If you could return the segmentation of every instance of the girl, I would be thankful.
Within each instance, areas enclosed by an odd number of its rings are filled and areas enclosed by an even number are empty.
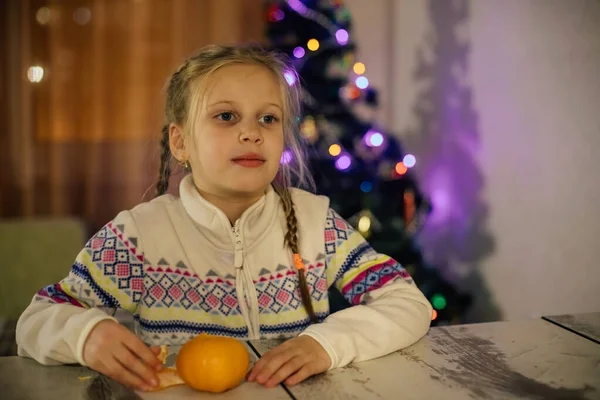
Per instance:
[[[299,88],[288,81],[298,82],[295,71],[279,58],[258,48],[209,46],[187,61],[170,79],[167,92],[166,123],[162,131],[162,156],[157,198],[116,216],[87,242],[65,280],[40,290],[17,322],[18,355],[32,357],[42,364],[77,363],[90,367],[122,383],[144,391],[156,386],[156,370],[160,369],[156,345],[180,345],[201,332],[243,339],[293,338],[263,356],[250,371],[247,379],[271,387],[283,382],[292,386],[313,375],[357,361],[376,358],[413,344],[429,330],[432,308],[401,265],[387,256],[378,253],[329,206],[328,199],[291,186],[311,186],[296,130],[299,111]],[[189,172],[180,183],[178,197],[167,194],[172,157]],[[329,314],[328,288],[334,285],[354,306],[334,314]],[[137,336],[102,309],[124,309],[134,316]],[[284,148],[293,154],[293,162],[282,162]]]

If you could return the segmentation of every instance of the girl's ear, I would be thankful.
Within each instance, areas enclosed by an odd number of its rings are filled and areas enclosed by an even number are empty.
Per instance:
[[[187,150],[185,146],[184,133],[182,126],[172,123],[169,126],[169,144],[171,153],[179,162],[183,162],[188,161],[189,155]]]

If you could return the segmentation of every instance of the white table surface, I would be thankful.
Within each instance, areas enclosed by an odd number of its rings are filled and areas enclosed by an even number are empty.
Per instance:
[[[550,322],[540,319],[456,326],[431,329],[427,336],[413,346],[379,359],[358,363],[314,377],[299,385],[287,388],[297,400],[314,399],[527,399],[600,399],[600,345]],[[163,399],[167,400],[190,399],[290,399],[289,393],[281,386],[268,390],[255,383],[244,383],[231,391],[217,395],[197,392],[185,386],[173,387],[157,393],[134,392],[86,368],[79,366],[43,366],[30,359],[18,357],[0,357],[0,399],[49,399]],[[263,354],[281,341],[254,341],[250,343],[259,354]],[[172,363],[178,348],[173,347],[166,363]],[[254,352],[250,351],[252,361],[256,359]]]
[[[185,385],[168,388],[159,392],[147,393],[134,391],[92,370],[78,365],[44,366],[32,359],[21,357],[0,357],[0,400],[77,400],[81,399],[90,400],[137,400],[141,399],[171,400],[190,399],[199,400],[210,399],[289,400],[291,396],[280,386],[268,389],[256,383],[243,383],[239,386],[225,393],[217,394],[196,391]],[[249,349],[252,362],[257,358],[254,352]],[[174,356],[169,356],[167,365],[174,362]],[[177,352],[179,348],[172,348],[170,353]]]
[[[502,322],[431,328],[427,336],[411,347],[378,359],[354,364],[310,379],[301,384],[287,388],[297,400],[320,399],[579,399],[600,399],[600,345],[543,320],[535,320]],[[261,354],[276,345],[278,341],[252,341],[252,345]]]

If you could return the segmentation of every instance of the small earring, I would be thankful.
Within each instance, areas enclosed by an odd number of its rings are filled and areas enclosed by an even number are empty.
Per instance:
[[[191,171],[191,167],[189,163],[189,161],[185,160],[187,161],[180,161],[179,163],[183,168],[185,171],[189,172]]]

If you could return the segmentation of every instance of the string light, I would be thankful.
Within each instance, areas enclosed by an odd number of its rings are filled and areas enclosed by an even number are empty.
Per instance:
[[[300,129],[303,136],[304,137],[312,142],[316,138],[317,134],[316,124],[313,117],[311,116],[307,116],[302,123]]]
[[[383,140],[383,135],[379,133],[376,133],[372,136],[371,141],[371,145],[375,147],[379,147],[382,143],[383,145],[384,138]]]
[[[342,59],[344,63],[345,66],[350,67],[350,65],[354,64],[354,54],[351,52],[346,52],[343,57]]]
[[[369,217],[365,215],[361,217],[360,218],[358,224],[358,228],[360,232],[365,233],[369,232],[371,225],[371,221]]]
[[[433,321],[433,320],[437,319],[438,315],[438,314],[437,310],[433,309],[432,314],[431,320]]]
[[[353,100],[356,99],[360,96],[360,91],[356,86],[352,86],[347,89],[347,94],[348,98],[353,99]]]
[[[343,29],[338,29],[335,34],[337,42],[341,45],[343,45],[347,44],[349,37],[349,35],[347,31]]]
[[[313,38],[308,41],[307,46],[309,50],[314,51],[318,50],[320,45],[318,40]]]
[[[299,13],[304,14],[308,11],[308,8],[299,0],[288,0],[288,5],[295,11]]]
[[[305,51],[303,47],[296,47],[293,51],[293,55],[298,59],[302,58],[305,54]]]
[[[436,294],[432,297],[431,302],[434,308],[438,310],[441,310],[445,308],[447,304],[447,302],[444,296],[440,294]]]
[[[336,25],[330,21],[329,17],[325,15],[307,7],[301,0],[287,0],[287,4],[291,9],[300,14],[305,18],[315,22],[330,33],[331,35],[335,35],[339,44],[344,45],[348,42],[349,35],[347,31],[343,29],[338,29]],[[348,19],[350,18],[350,14],[348,10],[342,9],[338,20]]]
[[[337,18],[341,21],[346,21],[350,20],[351,15],[348,9],[347,8],[343,8],[338,12],[336,14]]]
[[[44,75],[44,70],[42,67],[38,66],[33,66],[28,69],[27,76],[29,81],[33,83],[37,83],[41,81],[43,79]]]
[[[337,169],[341,170],[345,170],[349,168],[351,165],[351,160],[350,156],[346,155],[342,155],[337,159],[335,164]]]
[[[369,193],[372,189],[373,186],[371,182],[365,181],[363,181],[360,186],[361,191],[365,193]]]
[[[41,7],[36,13],[36,18],[37,22],[41,25],[45,25],[51,22],[52,16],[52,12],[50,8],[46,7]]]
[[[289,150],[285,150],[282,154],[280,160],[280,164],[286,165],[290,163],[292,161],[293,157],[293,155],[291,151]]]
[[[416,163],[416,159],[414,155],[410,154],[408,154],[404,156],[403,161],[406,167],[410,168],[414,167]]]
[[[381,133],[371,130],[370,130],[365,134],[364,138],[365,144],[370,147],[377,147],[381,146],[384,142],[384,137]]]
[[[395,167],[395,172],[399,175],[404,175],[407,171],[407,169],[406,165],[402,162],[398,162]]]
[[[292,71],[288,70],[289,71],[284,72],[284,76],[289,86],[291,86],[295,84],[296,82],[296,76]]]
[[[365,89],[368,87],[369,83],[368,79],[366,77],[362,76],[359,76],[355,81],[356,86],[361,89]]]
[[[334,156],[334,157],[339,155],[341,152],[341,146],[337,144],[333,144],[329,147],[329,151],[330,155]]]
[[[285,15],[283,11],[279,9],[275,9],[272,13],[269,14],[269,18],[271,22],[278,22],[284,19]]]
[[[365,65],[361,62],[354,63],[353,70],[356,74],[361,75],[365,73],[366,69]]]

